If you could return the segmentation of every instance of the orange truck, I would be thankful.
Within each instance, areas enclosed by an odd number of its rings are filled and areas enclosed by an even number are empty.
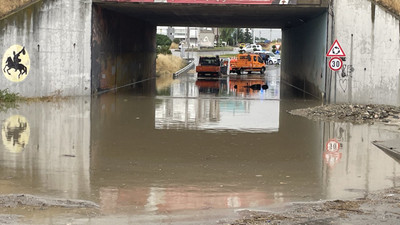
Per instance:
[[[211,57],[207,57],[203,56],[199,58],[199,63],[196,67],[196,71],[198,75],[198,77],[219,77],[221,74],[221,64],[219,56]]]
[[[246,72],[250,73],[255,72],[259,72],[262,74],[264,74],[266,67],[266,66],[264,62],[261,57],[257,54],[250,54],[244,53],[246,54],[238,54],[236,58],[230,60],[230,72],[233,73],[237,73],[238,75],[243,74]]]

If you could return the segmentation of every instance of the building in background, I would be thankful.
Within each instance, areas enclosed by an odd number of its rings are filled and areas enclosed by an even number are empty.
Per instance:
[[[214,45],[214,41],[216,41],[216,35],[219,35],[220,29],[216,28],[198,27],[181,27],[161,26],[157,26],[157,34],[167,35],[171,40],[178,39],[186,46],[187,38],[189,36],[189,47],[196,47],[194,48],[203,47],[213,47],[210,44]],[[258,29],[249,29],[252,33],[254,42],[263,42],[266,40],[272,41],[276,40],[280,41],[282,37],[282,33],[280,29],[267,29],[263,28]],[[210,36],[214,35],[214,37]]]

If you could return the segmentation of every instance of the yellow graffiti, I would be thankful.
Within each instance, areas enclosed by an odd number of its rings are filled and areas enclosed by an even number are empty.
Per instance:
[[[13,115],[4,122],[2,128],[2,138],[4,146],[11,152],[18,153],[22,151],[25,148],[29,141],[30,133],[30,129],[29,124],[26,118],[20,115]]]
[[[18,45],[14,45],[9,48],[8,48],[3,56],[2,63],[2,70],[5,77],[9,80],[13,82],[20,82],[24,80],[28,76],[30,68],[30,60],[29,55],[25,47]]]

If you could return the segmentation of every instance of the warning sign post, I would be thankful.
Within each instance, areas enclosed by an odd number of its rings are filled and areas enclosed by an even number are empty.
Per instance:
[[[343,50],[341,46],[337,40],[336,39],[330,48],[326,55],[328,57],[346,57],[346,55]]]

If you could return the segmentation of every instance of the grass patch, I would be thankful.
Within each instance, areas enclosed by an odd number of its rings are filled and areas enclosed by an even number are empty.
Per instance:
[[[223,51],[233,51],[234,48],[230,46],[226,46],[228,47],[219,47],[209,48],[201,49],[193,48],[185,49],[186,52],[206,52]]]
[[[159,54],[157,57],[156,62],[156,75],[157,73],[156,85],[158,90],[167,87],[173,82],[174,82],[173,77],[173,73],[174,73],[182,68],[186,65],[186,62],[181,58],[176,56]]]
[[[235,57],[240,53],[236,53],[234,54],[227,54],[219,55],[220,58],[230,58]]]
[[[14,11],[18,9],[36,1],[38,0],[1,0],[0,9],[0,18],[2,18]]]
[[[179,49],[179,44],[172,42],[170,46],[170,49]]]
[[[397,15],[398,16],[400,16],[400,1],[398,0],[376,0],[374,1],[386,8],[390,11]]]

